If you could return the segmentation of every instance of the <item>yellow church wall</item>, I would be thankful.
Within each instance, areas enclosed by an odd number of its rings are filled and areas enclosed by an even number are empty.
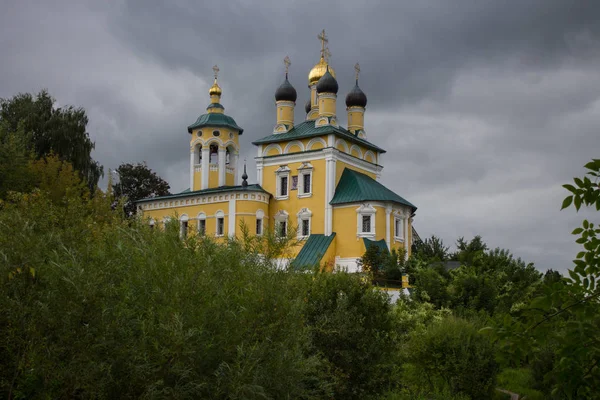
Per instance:
[[[293,144],[288,147],[287,152],[288,154],[291,153],[301,152],[302,150],[302,149],[299,145],[295,144]]]
[[[218,174],[219,174],[218,170],[209,170],[209,183],[208,187],[210,188],[214,188],[219,186],[218,183]]]
[[[293,227],[297,227],[297,213],[303,208],[307,208],[312,212],[311,223],[311,233],[324,233],[325,173],[325,159],[309,161],[313,167],[312,174],[312,196],[300,198],[298,196],[300,190],[289,190],[289,195],[287,200],[281,200],[271,199],[268,213],[271,218],[280,210],[285,210],[289,215],[288,226]],[[277,176],[275,172],[280,167],[280,165],[263,167],[263,182],[262,187],[268,192],[276,195],[277,183]],[[292,176],[299,175],[298,169],[302,164],[302,162],[295,162],[286,164],[291,171],[289,180],[291,189]],[[302,184],[299,180],[298,185]]]
[[[365,170],[351,165],[338,160],[336,163],[336,180],[335,184],[337,185],[342,174],[344,169],[347,168],[364,174],[374,179],[376,179],[376,174],[366,171]]]
[[[365,251],[364,241],[361,237],[357,237],[357,215],[356,210],[360,205],[357,204],[333,208],[333,231],[336,232],[336,255],[343,258],[350,257],[361,257]],[[385,207],[377,206],[373,206],[376,210],[375,219],[375,240],[386,239],[386,216]]]
[[[336,248],[336,244],[337,234],[336,237],[330,244],[327,250],[321,259],[320,262],[322,269],[328,272],[333,272],[335,265]]]
[[[189,234],[197,232],[198,222],[196,218],[202,212],[206,214],[206,234],[215,236],[217,227],[216,225],[217,221],[215,215],[219,211],[224,212],[224,236],[228,234],[229,206],[229,201],[224,201],[218,203],[191,205],[164,209],[150,210],[144,210],[143,214],[144,218],[150,218],[154,219],[157,225],[160,226],[165,217],[180,219],[183,214],[187,215],[189,219],[188,226]],[[186,199],[181,200],[169,200],[169,202],[173,201],[186,201]]]
[[[235,175],[230,173],[226,173],[226,180],[225,185],[231,186],[235,185]]]

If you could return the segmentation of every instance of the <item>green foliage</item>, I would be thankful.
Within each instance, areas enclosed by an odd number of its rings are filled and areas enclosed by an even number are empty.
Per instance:
[[[570,276],[559,281],[556,276],[551,275],[545,278],[545,284],[538,292],[538,296],[512,318],[506,318],[496,326],[495,333],[504,351],[504,357],[514,360],[524,360],[533,356],[533,370],[538,380],[541,379],[549,385],[545,388],[545,394],[554,398],[569,399],[593,398],[600,390],[600,291],[596,285],[600,272],[600,227],[584,219],[581,227],[574,230],[573,234],[578,236],[576,242],[582,245],[582,250],[576,256],[573,269],[568,271]],[[563,202],[563,209],[572,205],[578,210],[583,206],[600,209],[600,160],[595,159],[584,166],[588,171],[583,179],[574,177],[574,185],[562,185],[571,193]]]
[[[132,216],[136,214],[137,210],[135,204],[136,201],[144,198],[162,196],[170,194],[169,190],[170,188],[169,184],[160,177],[143,163],[134,164],[124,163],[117,168],[116,172],[119,177],[119,181],[112,185],[112,190],[117,201],[124,197],[124,204],[123,209],[126,216]]]
[[[36,178],[30,167],[30,163],[32,156],[28,150],[22,126],[19,127],[17,132],[13,132],[8,129],[7,123],[0,121],[0,200],[5,199],[10,191],[21,192],[28,192],[32,190],[35,185]]]
[[[406,362],[403,378],[405,385],[415,393],[419,393],[425,388],[432,392],[446,390],[454,394],[465,395],[472,399],[490,398],[495,387],[495,380],[498,370],[498,366],[495,360],[495,349],[491,342],[479,333],[477,327],[468,321],[454,317],[446,317],[442,321],[433,323],[423,329],[418,329],[410,333],[404,352]]]
[[[18,135],[21,139],[34,154],[36,158],[42,158],[53,153],[57,155],[61,160],[69,162],[79,173],[90,189],[94,189],[103,173],[102,167],[90,157],[95,145],[90,139],[86,128],[88,120],[84,109],[71,106],[60,108],[55,108],[55,101],[45,89],[35,96],[28,93],[19,94],[10,99],[0,99],[0,123],[5,125],[4,129]]]
[[[450,255],[449,247],[445,246],[442,239],[432,235],[431,238],[428,238],[423,241],[415,241],[412,247],[412,251],[413,257],[419,258],[428,262],[442,262],[448,260]]]
[[[66,190],[58,202],[50,191],[36,190],[29,194],[10,194],[0,215],[0,360],[0,397],[5,398],[307,398],[361,398],[379,393],[394,385],[398,348],[394,315],[385,295],[354,274],[293,273],[273,267],[272,260],[255,252],[266,249],[271,256],[285,251],[280,247],[270,248],[269,241],[280,243],[286,240],[266,236],[265,242],[229,240],[225,245],[194,235],[182,240],[175,220],[163,229],[152,230],[142,221],[124,219],[122,213],[111,210],[111,197],[99,192],[94,197],[84,196],[77,190]],[[56,181],[72,182],[51,172]]]
[[[358,399],[384,390],[395,368],[396,355],[395,350],[394,320],[390,305],[384,292],[378,291],[355,275],[341,272],[335,274],[325,273],[314,275],[306,295],[306,319],[310,329],[313,347],[327,360],[327,368],[333,376],[335,384],[334,388],[335,398]]]
[[[507,368],[498,374],[498,387],[511,392],[516,393],[521,397],[526,397],[530,400],[545,400],[546,396],[541,392],[534,389],[536,383],[530,369],[525,368]]]

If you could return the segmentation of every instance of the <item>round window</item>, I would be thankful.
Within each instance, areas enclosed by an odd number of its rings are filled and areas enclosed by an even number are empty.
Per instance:
[[[217,137],[220,136],[220,132],[218,130],[214,130],[216,131],[213,131],[213,136]]]
[[[200,130],[197,131],[197,136],[200,137],[202,136],[202,131]]]
[[[229,132],[229,138],[232,139],[234,135],[233,134],[232,132]]]

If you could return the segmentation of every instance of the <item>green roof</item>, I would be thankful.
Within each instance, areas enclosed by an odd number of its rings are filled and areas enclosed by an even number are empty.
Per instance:
[[[240,135],[243,133],[243,129],[236,124],[235,120],[231,117],[225,114],[221,113],[208,113],[199,116],[195,123],[189,126],[188,127],[188,132],[190,133],[195,129],[208,126],[213,127],[227,127],[233,129],[238,130]],[[209,108],[216,105],[221,106],[217,103],[213,103]],[[213,108],[219,108],[218,106]]]
[[[330,203],[331,205],[369,201],[374,201],[393,202],[405,205],[411,207],[414,212],[417,208],[409,202],[369,176],[347,168],[345,168],[336,188],[334,196]]]
[[[292,265],[296,270],[304,267],[310,267],[318,265],[321,259],[326,252],[336,235],[334,231],[331,235],[327,236],[323,234],[311,234],[306,241],[304,245],[292,263]]]
[[[389,253],[389,249],[388,249],[386,241],[383,239],[376,241],[371,240],[367,238],[363,238],[365,249],[369,249],[371,246],[375,246],[379,248],[381,252]]]
[[[360,138],[351,132],[341,127],[335,127],[330,125],[315,127],[315,120],[305,121],[295,126],[287,132],[278,134],[272,134],[251,143],[255,145],[273,143],[313,137],[325,135],[332,133],[351,142],[362,145],[367,148],[382,153],[386,151],[365,140]]]
[[[270,193],[264,190],[260,185],[256,184],[251,184],[245,187],[240,185],[236,186],[223,186],[193,191],[187,189],[180,193],[169,195],[148,198],[137,200],[136,203],[142,202],[176,198],[207,194],[222,193],[234,191],[259,191],[268,194],[270,197]]]

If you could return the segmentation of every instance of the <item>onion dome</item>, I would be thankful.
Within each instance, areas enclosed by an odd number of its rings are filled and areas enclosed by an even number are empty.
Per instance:
[[[308,114],[311,110],[312,106],[311,108],[311,103],[310,99],[308,100],[307,101],[305,105],[305,112]]]
[[[248,176],[246,170],[246,163],[244,163],[244,170],[242,176],[242,187],[247,187],[248,185],[248,181],[247,183]]]
[[[322,76],[324,76],[328,68],[330,73],[335,79],[336,75],[334,69],[330,67],[323,57],[321,57],[320,61],[313,67],[309,73],[308,77],[308,81],[309,87],[318,82]]]
[[[367,103],[367,98],[364,92],[359,88],[358,83],[358,79],[353,89],[347,94],[345,101],[347,107],[351,107],[355,106],[365,108]]]
[[[290,101],[295,102],[297,98],[297,93],[294,87],[290,83],[286,74],[285,81],[278,88],[275,93],[275,101]]]
[[[317,93],[332,93],[337,94],[339,87],[337,81],[333,75],[329,72],[329,68],[328,66],[325,73],[318,81],[316,89]]]
[[[221,88],[220,87],[217,82],[217,79],[215,78],[214,82],[210,89],[209,90],[209,95],[212,96],[221,96],[222,92]]]

